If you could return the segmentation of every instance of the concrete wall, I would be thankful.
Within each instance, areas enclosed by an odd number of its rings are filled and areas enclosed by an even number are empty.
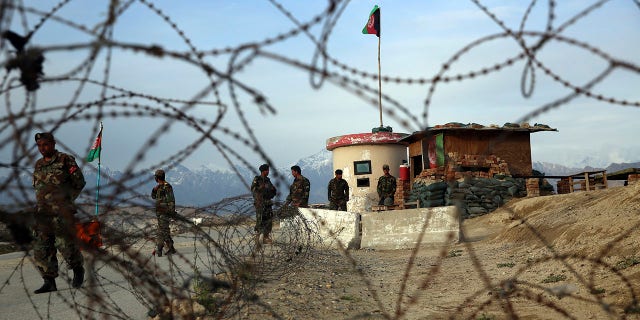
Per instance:
[[[407,152],[406,146],[399,144],[386,144],[368,145],[364,144],[339,147],[333,150],[333,169],[343,169],[343,178],[348,182],[350,189],[350,200],[347,204],[347,210],[353,212],[359,212],[370,211],[372,205],[378,204],[378,196],[376,191],[378,178],[383,175],[382,166],[387,163],[390,167],[390,174],[398,178],[399,172],[399,168],[403,160],[407,160]],[[360,161],[363,160],[371,160],[372,174],[354,175],[354,161]],[[370,183],[369,187],[357,187],[357,178],[368,178]]]
[[[406,249],[413,248],[419,245],[439,245],[459,242],[460,236],[460,217],[456,206],[425,208],[385,211],[366,213],[362,215],[362,231],[361,248],[388,249]],[[418,241],[422,234],[422,240]]]
[[[319,237],[318,241],[320,245],[337,248],[341,246],[344,248],[357,249],[360,247],[360,237],[359,232],[360,218],[360,214],[351,212],[320,209],[299,208],[300,216],[294,218],[286,219],[281,222],[281,228],[309,228],[311,232],[316,233]]]
[[[460,224],[459,215],[456,207],[450,206],[447,207],[424,208],[375,212],[361,214],[350,212],[321,209],[299,208],[300,215],[293,218],[285,219],[280,224],[282,229],[293,228],[300,230],[309,230],[317,236],[317,242],[322,245],[335,248],[340,247],[352,249],[369,248],[383,250],[413,248],[419,244],[418,240],[422,233],[421,245],[440,245],[459,242]]]

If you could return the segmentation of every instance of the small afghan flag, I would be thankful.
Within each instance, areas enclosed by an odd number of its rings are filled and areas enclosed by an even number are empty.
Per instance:
[[[86,158],[87,162],[91,162],[95,159],[100,157],[101,149],[102,131],[102,127],[101,125],[100,131],[98,135],[93,143],[89,153]]]
[[[377,37],[380,37],[380,33],[381,29],[380,24],[380,9],[376,4],[370,13],[368,21],[362,31],[363,34],[376,34]]]

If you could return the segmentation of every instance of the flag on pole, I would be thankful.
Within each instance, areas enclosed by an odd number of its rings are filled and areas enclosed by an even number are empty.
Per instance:
[[[95,158],[100,158],[101,149],[102,129],[102,125],[98,135],[95,140],[86,158],[87,162],[92,162]]]
[[[370,13],[368,21],[362,31],[363,34],[376,34],[377,37],[380,37],[380,30],[381,32],[380,23],[380,9],[376,4]]]

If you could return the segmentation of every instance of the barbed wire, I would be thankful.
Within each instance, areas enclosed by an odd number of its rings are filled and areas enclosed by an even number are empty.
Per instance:
[[[66,126],[122,119],[157,119],[162,124],[147,136],[117,179],[101,172],[105,182],[101,193],[107,204],[100,215],[104,247],[83,246],[88,277],[84,287],[69,294],[61,290],[53,295],[80,318],[105,318],[128,319],[133,317],[110,292],[116,287],[125,291],[149,311],[149,317],[190,319],[200,314],[193,301],[205,305],[203,314],[212,318],[250,318],[255,313],[284,319],[287,311],[274,308],[257,293],[261,282],[283,279],[313,261],[323,249],[316,223],[290,213],[276,217],[278,240],[271,246],[256,245],[254,236],[255,212],[250,195],[238,195],[195,208],[185,208],[173,219],[172,230],[186,247],[163,261],[151,254],[154,244],[155,217],[148,196],[139,192],[147,183],[148,173],[159,167],[171,168],[189,158],[199,147],[210,143],[248,190],[243,171],[255,169],[245,149],[274,168],[275,164],[255,133],[250,114],[276,115],[279,109],[259,88],[240,80],[239,74],[251,65],[267,60],[309,76],[309,87],[316,90],[329,83],[377,108],[378,90],[367,83],[379,79],[388,84],[424,87],[426,93],[421,114],[416,114],[392,94],[382,94],[385,114],[409,131],[421,130],[429,127],[429,111],[438,88],[448,84],[479,79],[522,64],[519,93],[525,98],[532,96],[541,73],[568,90],[566,96],[548,102],[521,116],[517,122],[526,122],[581,97],[615,106],[640,107],[640,101],[598,93],[593,88],[620,70],[640,75],[640,66],[617,57],[609,51],[565,34],[566,29],[602,9],[609,1],[596,1],[563,21],[558,21],[556,0],[547,1],[547,16],[543,30],[529,30],[527,24],[538,1],[529,2],[516,30],[511,28],[479,0],[470,1],[501,30],[471,41],[449,57],[432,77],[412,77],[370,73],[342,61],[329,49],[328,42],[350,1],[331,0],[311,18],[302,21],[281,2],[268,0],[293,27],[258,41],[217,48],[199,48],[166,10],[148,0],[109,1],[100,19],[88,27],[82,19],[65,17],[61,12],[75,0],[62,0],[46,11],[19,1],[4,0],[0,2],[0,28],[3,33],[20,25],[24,49],[12,48],[8,41],[0,41],[0,49],[6,58],[0,64],[7,72],[0,78],[0,90],[7,111],[0,119],[0,151],[11,156],[0,161],[0,165],[10,173],[0,183],[0,190],[12,203],[1,207],[2,222],[11,228],[16,244],[24,253],[0,286],[0,293],[6,294],[13,282],[20,283],[38,319],[51,318],[52,298],[43,306],[35,301],[24,277],[34,258],[29,252],[29,229],[34,222],[31,184],[25,181],[38,157],[30,142],[33,131],[57,131]],[[596,257],[554,252],[552,243],[543,244],[553,255],[530,262],[497,286],[482,265],[471,242],[463,243],[485,287],[471,295],[452,312],[450,318],[476,318],[492,304],[499,304],[505,316],[518,319],[515,297],[535,302],[564,317],[576,317],[542,293],[549,289],[518,277],[549,261],[561,263],[583,286],[595,290],[593,274],[587,279],[568,262],[575,260],[602,268],[617,277],[632,302],[625,308],[637,308],[638,299],[632,280],[603,259],[607,251],[639,228],[637,224],[616,239]],[[113,65],[120,61],[113,51],[144,55],[148,59],[169,59],[197,69],[205,84],[191,98],[154,96],[139,89],[122,87],[112,81]],[[414,292],[408,293],[420,246],[411,251],[394,306],[386,307],[371,280],[344,244],[337,249],[370,292],[384,319],[399,319],[408,316],[420,301],[419,296],[442,271],[441,265],[450,248],[443,247],[431,268],[418,281]],[[127,42],[114,38],[114,30],[130,9],[143,9],[161,20],[188,49],[176,50],[152,43]],[[537,56],[541,50],[552,43],[568,45],[606,62],[606,67],[594,76],[579,83],[567,79]],[[466,55],[487,44],[504,39],[512,39],[519,48],[504,60],[454,74],[450,71]],[[148,159],[151,151],[161,148],[160,141],[178,123],[199,137],[160,159]],[[30,40],[55,22],[88,37],[86,41],[39,44]],[[305,37],[315,49],[310,63],[299,56],[283,54],[271,48],[288,40]],[[58,53],[73,53],[81,57],[57,75],[47,75],[41,71],[43,59]],[[65,103],[53,105],[36,101],[44,88],[64,85],[74,88]],[[213,118],[197,114],[198,105],[216,110]],[[222,121],[235,113],[241,125],[232,128]],[[91,206],[86,203],[78,207],[83,216],[91,216]],[[525,220],[521,222],[544,243],[544,237]],[[87,185],[82,196],[90,199],[97,189]],[[178,314],[181,301],[187,301],[186,313]],[[604,306],[599,296],[585,302]],[[277,183],[286,184],[283,176],[275,171]],[[564,291],[555,295],[583,299]],[[220,68],[212,61],[227,58]],[[62,141],[56,141],[64,150],[72,150]],[[287,207],[278,207],[275,211],[286,214]],[[498,293],[483,297],[488,288]],[[145,159],[154,162],[139,169]],[[85,101],[87,92],[98,92]],[[228,90],[228,97],[223,97],[222,90]]]

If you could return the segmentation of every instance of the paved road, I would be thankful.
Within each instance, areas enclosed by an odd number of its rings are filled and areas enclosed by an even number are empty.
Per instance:
[[[59,255],[61,277],[57,278],[57,292],[36,295],[31,293],[43,283],[29,256],[22,252],[0,255],[0,319],[24,320],[41,319],[116,318],[129,319],[146,319],[150,306],[147,298],[153,294],[147,291],[158,288],[140,287],[125,278],[129,276],[139,280],[135,265],[125,270],[118,271],[112,267],[113,263],[96,262],[91,270],[95,270],[93,286],[90,280],[86,280],[82,288],[76,290],[70,286],[69,278],[72,273]],[[154,272],[169,274],[165,279],[174,279],[173,288],[181,288],[186,279],[194,275],[193,262],[197,261],[198,269],[205,274],[212,269],[203,264],[211,264],[212,257],[207,257],[205,248],[199,243],[195,246],[192,236],[173,237],[179,254],[172,257],[173,266],[167,257],[151,257],[152,243],[146,244],[139,249],[140,255],[135,263],[143,262],[145,273]],[[125,257],[121,253],[115,252],[111,249],[106,250],[120,258]],[[171,290],[172,284],[165,282],[164,289]],[[90,257],[85,256],[85,265],[90,264]],[[89,299],[93,295],[98,295],[98,299]],[[94,302],[101,298],[101,303]]]

